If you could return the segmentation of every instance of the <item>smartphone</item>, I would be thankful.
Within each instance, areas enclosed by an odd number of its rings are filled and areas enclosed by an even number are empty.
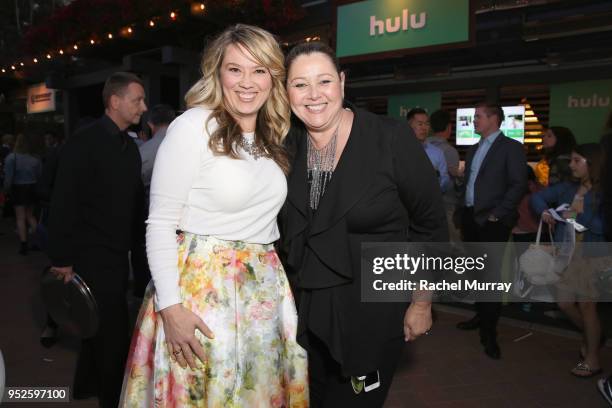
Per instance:
[[[357,377],[358,381],[364,381],[364,391],[367,392],[374,390],[380,387],[380,380],[379,371],[377,370],[366,375]]]

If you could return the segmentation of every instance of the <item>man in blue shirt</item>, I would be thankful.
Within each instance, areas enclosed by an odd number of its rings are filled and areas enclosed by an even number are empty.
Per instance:
[[[458,203],[462,213],[462,233],[464,242],[508,242],[512,229],[518,219],[517,207],[527,189],[526,158],[523,147],[520,143],[504,136],[499,127],[504,119],[504,113],[500,105],[489,103],[477,104],[474,120],[475,132],[481,136],[480,141],[469,149],[466,156],[465,177],[466,182]],[[481,342],[488,357],[499,360],[501,354],[497,339],[497,323],[501,310],[501,302],[476,302],[476,316],[468,321],[459,323],[457,327],[464,330],[480,329]],[[500,274],[502,259],[491,259],[487,264],[489,272]]]
[[[443,152],[451,182],[450,188],[445,191],[443,196],[447,215],[447,220],[449,228],[450,241],[457,242],[461,241],[461,236],[458,225],[456,225],[454,215],[457,204],[458,196],[457,188],[460,184],[459,180],[463,175],[460,169],[460,158],[457,149],[448,142],[452,132],[451,115],[446,111],[441,109],[434,112],[430,115],[430,123],[432,135],[427,138],[427,143],[439,148]]]
[[[451,188],[451,181],[443,151],[426,141],[429,131],[429,118],[427,112],[421,108],[413,108],[408,113],[406,117],[417,138],[422,144],[438,176],[440,187],[443,193]]]

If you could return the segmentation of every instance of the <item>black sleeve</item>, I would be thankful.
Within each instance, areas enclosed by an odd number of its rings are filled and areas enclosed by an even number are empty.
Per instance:
[[[145,243],[146,229],[146,220],[148,212],[148,208],[146,208],[147,202],[145,199],[145,193],[144,184],[140,176],[137,181],[134,202],[134,209],[132,227],[132,250],[137,249]]]
[[[73,136],[63,148],[59,159],[58,168],[51,200],[49,223],[49,243],[48,254],[53,266],[73,266],[78,214],[78,202],[83,189],[81,180],[84,176],[88,154],[83,137],[77,137]]]
[[[510,151],[506,161],[506,170],[508,185],[503,200],[492,212],[497,218],[503,218],[516,211],[520,202],[527,191],[527,160],[522,145],[517,142],[513,141],[509,146]]]
[[[60,147],[51,151],[47,156],[43,164],[41,176],[37,184],[37,192],[40,199],[44,202],[50,202],[51,196],[59,163]]]
[[[286,236],[287,220],[287,212],[288,200],[286,199],[277,216],[277,223],[280,234],[280,238],[276,241],[275,246],[279,257],[285,268],[288,277],[292,284],[296,274],[290,268],[287,258],[289,249],[288,248]],[[284,149],[286,150],[290,166],[289,173],[293,170],[293,166],[297,152],[299,138],[304,136],[305,131],[299,120],[292,115],[292,121],[290,130],[283,142]]]
[[[410,217],[409,239],[414,242],[448,242],[448,229],[442,196],[436,174],[423,147],[417,140],[412,129],[405,122],[399,122],[394,130],[392,151],[394,171],[400,198]]]

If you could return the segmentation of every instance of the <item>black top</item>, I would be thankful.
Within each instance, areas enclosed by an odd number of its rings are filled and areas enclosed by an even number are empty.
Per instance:
[[[59,163],[59,158],[63,145],[58,145],[49,149],[43,161],[43,165],[40,179],[38,181],[37,186],[37,190],[39,197],[43,204],[48,205],[51,197]]]
[[[49,226],[49,256],[54,266],[73,266],[82,250],[100,247],[114,251],[126,251],[130,249],[132,229],[141,221],[143,190],[141,178],[141,160],[137,146],[125,132],[121,132],[117,125],[105,114],[103,117],[80,129],[68,140],[62,149],[52,197]]]
[[[281,236],[280,252],[285,258],[286,269],[298,297],[298,342],[307,347],[308,330],[325,343],[334,359],[340,364],[345,375],[360,375],[380,368],[380,360],[384,345],[392,338],[403,335],[403,318],[407,305],[403,303],[387,303],[361,302],[361,244],[365,242],[448,241],[447,225],[440,188],[433,168],[423,149],[406,122],[379,116],[357,108],[352,108],[355,115],[348,141],[315,213],[309,210],[307,178],[307,136],[303,129],[293,128],[287,139],[287,147],[291,157],[291,172],[288,177],[288,196],[280,216]]]

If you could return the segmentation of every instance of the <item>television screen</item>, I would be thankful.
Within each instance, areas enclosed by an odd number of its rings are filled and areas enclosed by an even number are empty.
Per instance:
[[[505,118],[500,127],[501,130],[505,135],[522,143],[524,142],[525,110],[525,106],[506,106],[502,108],[504,112]],[[473,119],[474,121],[475,108],[458,108],[456,114],[456,145],[473,145],[479,141],[480,136],[474,132],[474,128]]]

